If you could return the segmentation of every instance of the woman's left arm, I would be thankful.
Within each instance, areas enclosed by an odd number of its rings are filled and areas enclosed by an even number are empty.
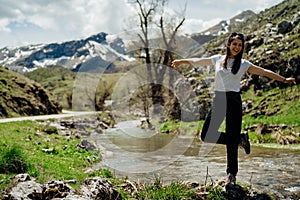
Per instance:
[[[279,81],[288,84],[296,84],[295,79],[296,78],[286,78],[270,70],[266,69],[260,67],[255,65],[251,65],[248,69],[248,72],[252,74],[263,76]]]

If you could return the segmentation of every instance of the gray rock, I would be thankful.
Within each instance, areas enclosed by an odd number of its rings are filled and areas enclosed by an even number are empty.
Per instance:
[[[71,194],[71,195],[75,194],[75,190],[67,184],[66,185],[63,181],[59,181],[56,180],[49,182],[48,183],[44,185],[43,190],[43,197],[49,198],[50,199],[55,197],[59,197],[62,198],[66,197]]]
[[[96,178],[92,178],[86,179],[84,184],[81,188],[81,190],[83,194],[83,196],[89,198],[89,199],[98,200],[104,199],[109,200],[120,200],[122,199],[121,195],[113,186],[111,182],[106,179],[105,179],[98,177],[94,177]]]
[[[278,30],[277,29],[277,33],[284,34],[288,33],[289,32],[293,29],[293,26],[291,22],[286,20],[284,20],[280,22],[277,26]]]
[[[75,200],[98,200],[102,199],[111,200],[121,200],[122,198],[120,193],[113,187],[112,183],[107,180],[98,177],[87,179],[78,194],[73,188],[64,182],[55,180],[44,184],[40,184],[31,179],[31,177],[27,174],[20,174],[15,177],[14,183],[18,183],[12,188],[10,193],[4,196],[4,200],[28,200],[37,199],[35,200],[49,199],[56,200],[54,199]],[[73,180],[70,182],[74,182]]]
[[[85,140],[82,140],[78,145],[77,143],[76,148],[79,148],[84,149],[88,151],[98,150],[97,149],[97,147],[88,141],[84,139]]]
[[[25,173],[23,174],[19,174],[14,177],[14,183],[16,183],[23,182],[31,180],[31,178],[29,174]]]
[[[30,181],[21,182],[16,185],[16,186],[12,188],[11,192],[9,193],[9,197],[8,199],[26,200],[30,200],[33,198],[29,198],[36,194],[42,194],[42,185],[34,181],[30,180]]]

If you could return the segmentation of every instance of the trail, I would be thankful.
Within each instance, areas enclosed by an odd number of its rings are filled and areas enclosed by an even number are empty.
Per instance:
[[[0,119],[0,123],[14,122],[19,121],[31,120],[32,121],[39,120],[56,119],[72,117],[74,117],[86,115],[91,115],[97,113],[94,111],[66,111],[64,109],[62,114],[59,114],[46,115],[30,116],[22,117],[10,118],[6,118]]]

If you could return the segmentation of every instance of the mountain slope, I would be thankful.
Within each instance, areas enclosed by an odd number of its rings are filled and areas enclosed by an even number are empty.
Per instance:
[[[286,0],[281,3],[268,9],[267,9],[252,17],[237,27],[233,27],[232,31],[241,32],[245,35],[246,41],[245,53],[244,57],[255,64],[264,68],[269,69],[282,75],[288,77],[295,77],[298,83],[300,78],[300,11],[300,2],[293,0]],[[220,53],[222,54],[226,51],[225,44],[228,34],[223,34],[208,42],[192,53],[192,55],[197,57],[208,56]],[[250,85],[255,85],[255,89],[266,90],[283,85],[275,80],[275,82],[262,77],[250,76],[244,80],[244,89],[249,88]]]
[[[226,33],[230,32],[233,28],[237,27],[241,24],[246,21],[250,18],[256,16],[256,15],[253,11],[249,10],[246,10],[228,20],[223,20],[219,23],[218,24],[207,29],[201,32],[200,34],[206,35],[210,35],[217,36]]]
[[[5,117],[12,117],[32,115],[56,114],[61,112],[61,108],[56,101],[51,100],[51,98],[47,91],[42,88],[39,84],[29,79],[18,73],[14,72],[2,67],[0,67],[0,104],[0,118]]]
[[[246,10],[228,20],[223,20],[218,23],[218,24],[208,28],[208,29],[199,33],[195,33],[190,36],[193,40],[197,41],[198,45],[197,47],[201,46],[206,43],[221,35],[225,34],[232,31],[235,27],[238,27],[246,21],[256,15],[253,11],[249,10]],[[195,49],[193,47],[189,49]],[[192,52],[192,50],[191,51],[188,52]]]

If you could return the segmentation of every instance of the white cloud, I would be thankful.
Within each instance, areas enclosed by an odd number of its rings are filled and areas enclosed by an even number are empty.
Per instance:
[[[130,0],[61,0],[57,1],[49,0],[0,0],[0,47],[8,45],[31,43],[43,43],[51,41],[57,41],[77,39],[87,37],[98,32],[117,33],[121,32],[129,25],[124,20],[136,13],[133,5],[126,3]],[[283,0],[263,0],[259,1],[233,0],[225,0],[215,1],[205,0],[201,1],[191,0],[169,0],[169,6],[171,7],[166,9],[169,14],[170,9],[180,10],[184,7],[184,3],[187,2],[186,19],[182,31],[188,33],[201,31],[212,24],[216,24],[221,19],[228,19],[233,16],[239,11],[249,9],[261,10],[282,1]]]
[[[28,43],[23,39],[27,37],[29,41],[42,40],[42,37],[38,34],[43,34],[44,41],[59,40],[67,38],[73,39],[78,38],[87,37],[93,34],[101,32],[115,33],[121,30],[123,25],[123,20],[129,15],[132,10],[131,6],[127,4],[124,0],[113,0],[109,1],[105,0],[62,0],[58,1],[46,0],[25,0],[21,1],[17,0],[11,0],[4,3],[4,0],[0,0],[0,4],[5,6],[0,8],[0,34],[8,40],[12,37],[4,34],[10,32],[11,32],[18,37],[18,41],[22,40],[22,43]],[[38,36],[34,38],[30,38],[30,33],[27,33],[31,29],[33,35]],[[18,35],[22,35],[21,39]]]
[[[7,19],[0,19],[0,31],[8,32],[12,31],[6,26],[9,24],[9,20]]]
[[[215,25],[219,23],[222,19],[216,18],[211,20],[206,21],[199,19],[187,19],[184,24],[182,28],[184,34],[185,33],[195,33],[203,31],[209,28],[210,27]]]
[[[70,1],[72,0],[50,1],[40,1],[22,0],[24,1],[13,0],[3,3],[4,0],[0,0],[0,3],[7,5],[0,10],[0,18],[1,20],[5,19],[6,23],[2,25],[2,29],[10,23],[25,21],[43,29],[58,30],[58,29],[70,31],[78,31],[84,33],[99,31],[103,30],[104,31],[117,31],[122,24],[122,19],[130,14],[127,12],[131,7],[122,0],[114,0],[110,1],[104,0],[78,0]]]
[[[275,5],[278,4],[284,0],[258,0],[260,1],[256,1],[256,5],[252,6],[255,7],[252,9],[256,12],[263,10],[262,8],[270,8],[270,7]]]
[[[82,32],[84,34],[95,33],[103,31],[106,32],[111,32],[115,33],[121,30],[122,24],[125,17],[129,15],[126,11],[131,8],[123,1],[119,1],[113,0],[115,1],[97,0],[92,0],[85,6],[85,10],[81,10],[80,17],[81,15],[84,22]]]

